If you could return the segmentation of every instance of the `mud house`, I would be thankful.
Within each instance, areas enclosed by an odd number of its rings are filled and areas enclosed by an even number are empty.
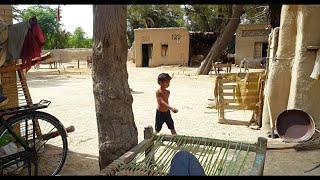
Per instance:
[[[0,68],[6,65],[7,65],[6,60],[7,49],[8,35],[7,31],[8,25],[12,25],[13,23],[12,5],[0,5],[0,24],[1,22],[0,29],[0,42],[2,47],[0,47]],[[0,81],[3,90],[3,94],[10,100],[6,105],[1,107],[1,109],[9,108],[13,107],[17,107],[19,104],[18,100],[17,83],[16,78],[17,80],[17,76],[15,71],[11,71],[9,72],[2,72],[0,73],[1,83]]]
[[[7,31],[7,27],[6,25],[12,24],[13,21],[12,16],[12,9],[11,5],[0,5],[0,23],[3,23],[0,26],[1,30],[0,28],[0,45],[5,45],[6,40],[7,42],[8,35]],[[5,50],[2,50],[0,56],[0,66],[2,66],[3,65],[5,61],[5,57],[4,54]]]
[[[270,37],[270,49],[269,53],[270,57],[269,66],[268,79],[266,83],[264,106],[263,115],[263,120],[266,130],[270,129],[276,118],[282,112],[288,109],[299,109],[305,111],[314,119],[316,127],[319,127],[320,123],[319,99],[320,85],[320,24],[317,23],[320,17],[320,5],[283,5],[281,10],[280,27],[274,28]],[[266,99],[269,99],[269,103],[272,110],[271,112],[273,119],[269,116],[267,103]]]
[[[12,9],[11,5],[0,5],[0,18],[3,20],[7,23],[12,24],[12,20],[13,22],[12,17],[13,17],[12,13]]]
[[[187,66],[189,58],[189,33],[187,29],[182,27],[180,28],[157,28],[135,29],[134,32],[134,42],[135,50],[134,54],[136,67],[153,67],[163,65],[180,65]]]
[[[261,58],[263,57],[267,57],[268,41],[268,37],[270,33],[270,29],[266,29],[267,25],[265,24],[246,24],[242,25],[239,25],[239,26],[236,32],[235,54],[235,65],[239,65],[244,58],[249,59],[247,60],[257,61],[249,64],[252,66],[259,66]]]

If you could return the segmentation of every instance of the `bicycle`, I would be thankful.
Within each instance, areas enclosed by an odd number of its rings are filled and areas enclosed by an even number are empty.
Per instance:
[[[0,144],[5,142],[10,142],[13,147],[15,146],[16,151],[8,154],[2,157],[0,155],[0,175],[57,175],[61,170],[65,162],[68,150],[67,133],[64,127],[58,119],[52,115],[37,110],[47,108],[51,102],[46,100],[41,100],[39,103],[2,110],[0,110]],[[2,117],[6,115],[12,115],[6,120]]]

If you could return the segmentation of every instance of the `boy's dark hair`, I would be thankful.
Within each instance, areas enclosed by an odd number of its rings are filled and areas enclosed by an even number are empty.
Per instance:
[[[172,79],[168,73],[161,73],[160,75],[159,73],[158,80],[158,84],[160,84],[165,81],[167,80],[171,80]]]

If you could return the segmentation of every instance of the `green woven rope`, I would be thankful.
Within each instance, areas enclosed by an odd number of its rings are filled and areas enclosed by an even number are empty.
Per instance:
[[[136,174],[153,175],[166,175],[170,168],[171,162],[175,154],[180,151],[183,150],[187,151],[195,155],[204,169],[206,175],[238,175],[242,173],[248,160],[250,144],[246,144],[249,147],[244,151],[242,146],[245,144],[241,142],[224,141],[206,138],[186,136],[179,135],[175,136],[174,135],[170,141],[164,141],[164,135],[156,135],[147,155],[144,151],[137,154],[131,162],[120,166],[119,170],[133,174],[137,172]],[[235,145],[234,149],[230,148],[231,144]],[[203,144],[199,143],[203,141]]]

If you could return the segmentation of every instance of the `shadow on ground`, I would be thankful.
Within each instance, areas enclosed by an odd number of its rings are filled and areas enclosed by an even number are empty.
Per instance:
[[[68,85],[68,82],[71,81],[71,75],[76,75],[80,73],[67,73],[57,70],[55,71],[49,71],[45,72],[41,71],[28,72],[27,77],[28,82],[27,80],[28,85],[33,87],[34,88],[39,88],[56,87]]]
[[[97,175],[99,172],[99,165],[98,156],[94,156],[92,155],[69,151],[67,157],[67,159],[60,173],[61,176],[77,175]]]

